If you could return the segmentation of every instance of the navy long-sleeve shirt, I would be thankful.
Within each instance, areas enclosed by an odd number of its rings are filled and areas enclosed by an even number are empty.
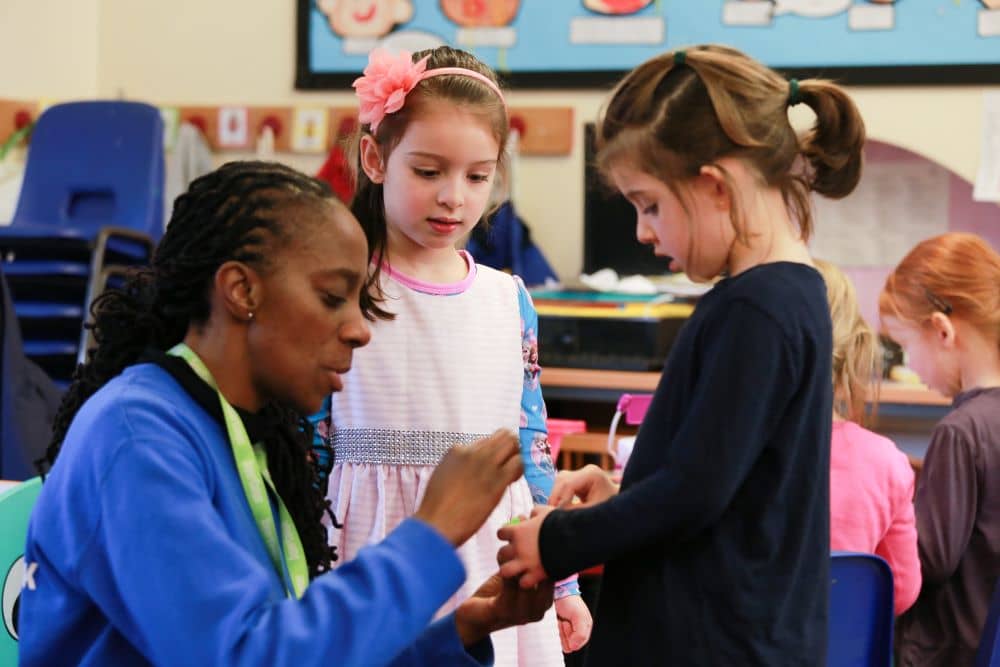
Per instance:
[[[606,566],[587,665],[822,665],[825,661],[828,596],[829,526],[829,452],[832,420],[831,325],[822,277],[808,265],[782,262],[758,266],[720,282],[702,298],[674,344],[624,474],[619,494],[596,507],[550,513],[542,525],[540,544],[543,566],[553,579],[603,562]]]

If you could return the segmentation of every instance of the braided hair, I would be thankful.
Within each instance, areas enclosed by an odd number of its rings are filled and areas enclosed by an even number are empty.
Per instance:
[[[165,351],[182,341],[190,325],[208,322],[211,307],[209,295],[216,271],[226,261],[239,261],[264,270],[296,232],[280,213],[291,207],[316,206],[335,201],[328,185],[285,166],[263,162],[231,162],[194,181],[187,192],[177,198],[169,226],[156,249],[151,266],[132,270],[123,289],[109,289],[97,298],[91,308],[93,321],[85,325],[92,330],[97,344],[77,370],[55,418],[52,439],[44,457],[36,462],[43,475],[54,463],[74,415],[91,395],[137,360],[149,348]],[[313,432],[310,422],[294,410],[272,403],[264,407],[263,415],[277,427],[263,443],[275,489],[285,503],[301,539],[311,577],[328,570],[337,557],[334,548],[329,546],[322,516],[332,516],[311,450]]]

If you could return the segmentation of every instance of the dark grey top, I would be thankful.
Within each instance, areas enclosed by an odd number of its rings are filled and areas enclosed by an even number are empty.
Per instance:
[[[966,391],[955,398],[952,411],[935,427],[916,488],[915,501],[919,554],[922,568],[923,586],[917,601],[899,620],[897,631],[898,665],[927,667],[972,665],[994,588],[1000,573],[1000,387]]]

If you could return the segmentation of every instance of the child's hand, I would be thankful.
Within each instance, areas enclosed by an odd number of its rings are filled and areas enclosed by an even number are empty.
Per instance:
[[[508,524],[497,532],[499,539],[510,542],[499,550],[498,555],[501,576],[507,579],[518,579],[521,588],[528,589],[533,588],[549,578],[542,567],[540,559],[539,544],[540,527],[546,515],[555,508],[546,506],[536,506],[532,512],[532,517],[515,524]]]
[[[573,471],[560,471],[557,476],[549,498],[549,504],[558,507],[568,507],[575,496],[581,499],[582,506],[593,505],[604,501],[618,493],[618,488],[610,479],[605,471],[596,465],[590,464],[581,469]]]
[[[563,653],[572,653],[583,647],[589,639],[593,623],[590,611],[580,595],[570,595],[555,601],[556,610]]]

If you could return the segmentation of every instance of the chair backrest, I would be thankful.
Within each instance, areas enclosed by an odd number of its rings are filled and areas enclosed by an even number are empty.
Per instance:
[[[890,667],[892,656],[894,612],[892,571],[884,559],[871,554],[835,552],[831,555],[830,619],[827,658],[827,667]]]
[[[643,420],[651,402],[653,394],[632,394],[626,393],[621,396],[617,404],[616,411],[624,414],[626,424],[633,425],[640,425]]]
[[[22,188],[12,224],[71,226],[93,230],[110,225],[144,232],[157,241],[163,232],[163,187],[164,183],[163,122],[158,110],[149,104],[121,101],[86,101],[53,105],[42,113],[32,133]]]
[[[623,470],[634,444],[635,437],[621,438],[616,438],[618,424],[623,417],[627,425],[641,425],[652,399],[653,394],[633,394],[625,393],[619,398],[609,430],[607,450],[615,462],[615,470],[619,472]]]
[[[2,595],[3,629],[0,633],[0,665],[16,665],[18,658],[17,644],[18,638],[17,615],[22,588],[25,583],[31,584],[32,573],[26,570],[23,557],[28,521],[41,488],[41,480],[37,476],[0,493],[0,580],[3,584]]]
[[[1000,580],[995,587],[991,604],[981,638],[976,657],[975,667],[1000,667]]]

